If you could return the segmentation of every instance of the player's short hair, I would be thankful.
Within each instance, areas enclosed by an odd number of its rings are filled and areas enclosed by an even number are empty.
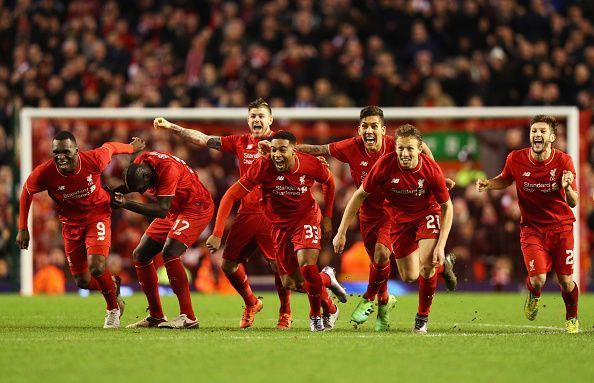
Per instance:
[[[291,144],[295,145],[296,143],[296,139],[295,135],[290,132],[281,130],[274,133],[271,138],[270,136],[270,141],[271,141],[275,139],[279,139],[288,140]]]
[[[405,124],[400,126],[396,129],[395,136],[396,139],[400,137],[402,138],[409,137],[413,137],[417,139],[420,145],[423,142],[421,132],[414,126],[410,124]]]
[[[532,118],[530,122],[530,126],[531,126],[536,123],[542,122],[548,124],[551,129],[552,133],[556,135],[557,133],[557,128],[558,124],[556,120],[553,116],[547,115],[537,115]]]
[[[255,100],[249,103],[248,106],[248,111],[252,110],[250,109],[265,107],[268,111],[270,115],[272,115],[272,111],[270,106],[269,105],[264,99],[259,97]]]
[[[132,191],[139,189],[140,184],[147,175],[152,177],[151,168],[148,166],[144,166],[140,164],[133,163],[123,170],[123,174],[124,182],[127,188]]]
[[[360,112],[360,121],[367,117],[374,116],[379,116],[381,121],[382,127],[384,123],[384,115],[383,111],[380,107],[376,106],[367,106],[363,108],[362,108]]]
[[[55,134],[53,139],[59,141],[68,139],[76,143],[76,141],[75,137],[71,132],[67,131],[60,131]]]

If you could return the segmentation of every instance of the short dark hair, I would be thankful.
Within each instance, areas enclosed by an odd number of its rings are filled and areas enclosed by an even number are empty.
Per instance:
[[[68,139],[76,143],[76,141],[75,137],[71,132],[67,131],[60,131],[55,134],[53,139],[59,141]]]
[[[530,124],[530,128],[533,124],[541,122],[548,124],[551,129],[552,133],[556,135],[557,133],[557,128],[558,124],[556,120],[553,116],[547,115],[536,115],[531,119]]]
[[[291,144],[295,145],[296,143],[296,139],[295,135],[290,132],[281,130],[279,131],[278,131],[273,135],[270,138],[271,141],[275,139],[279,139],[288,140]]]
[[[367,106],[360,110],[360,120],[362,120],[367,117],[374,116],[379,116],[381,121],[382,125],[384,124],[384,115],[383,111],[380,107],[376,106]]]
[[[422,142],[422,136],[420,131],[414,126],[410,124],[405,124],[400,126],[396,129],[395,136],[396,138],[401,137],[403,138],[408,137],[412,137],[416,138],[419,142],[420,145]]]
[[[272,111],[270,106],[269,105],[264,99],[259,97],[255,100],[249,103],[248,106],[248,111],[252,109],[257,108],[265,107],[272,116]]]
[[[139,190],[139,185],[143,180],[146,175],[153,176],[150,166],[144,166],[140,164],[133,163],[123,170],[123,176],[126,187],[131,191]]]

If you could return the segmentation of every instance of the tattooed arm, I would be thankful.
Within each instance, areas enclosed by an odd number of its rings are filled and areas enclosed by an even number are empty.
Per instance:
[[[209,136],[197,130],[187,129],[168,121],[161,117],[159,117],[154,120],[154,128],[170,131],[187,141],[199,147],[220,150],[222,145],[220,136]]]

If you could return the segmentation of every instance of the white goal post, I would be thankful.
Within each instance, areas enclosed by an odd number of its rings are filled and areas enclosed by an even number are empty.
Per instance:
[[[32,171],[33,148],[32,135],[32,120],[40,118],[45,119],[90,119],[145,120],[150,121],[154,118],[160,116],[173,120],[226,120],[245,121],[247,117],[246,108],[96,108],[31,108],[27,107],[20,110],[20,176],[22,184]],[[545,114],[567,118],[567,150],[574,162],[578,181],[580,166],[579,141],[579,112],[577,107],[484,107],[468,108],[464,107],[406,108],[387,108],[382,108],[387,122],[391,120],[422,119],[455,119],[472,118],[487,119],[530,118],[538,114]],[[330,120],[357,121],[361,108],[274,108],[273,113],[275,119],[284,120]],[[20,259],[20,291],[23,296],[33,295],[33,250],[34,242],[32,237],[28,250],[21,250]],[[579,255],[574,258],[574,277],[579,286],[580,280],[580,225],[579,206],[573,210],[577,220],[574,226],[574,253]],[[32,211],[29,216],[29,225],[32,229]]]

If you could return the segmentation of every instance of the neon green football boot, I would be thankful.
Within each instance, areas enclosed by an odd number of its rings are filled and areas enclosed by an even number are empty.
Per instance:
[[[571,318],[566,320],[565,324],[566,332],[569,334],[575,334],[579,333],[579,322],[578,318]]]
[[[374,312],[374,301],[370,301],[363,297],[351,315],[351,321],[358,325],[362,324],[368,320],[370,314]]]
[[[395,306],[397,302],[397,298],[393,295],[389,295],[389,299],[387,303],[383,305],[378,305],[378,312],[375,324],[375,331],[388,331],[390,327],[390,312]]]
[[[524,308],[524,312],[527,319],[533,321],[536,317],[538,313],[540,300],[540,297],[536,297],[529,293],[529,295],[526,300],[525,303]]]

